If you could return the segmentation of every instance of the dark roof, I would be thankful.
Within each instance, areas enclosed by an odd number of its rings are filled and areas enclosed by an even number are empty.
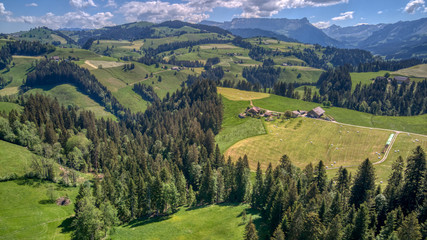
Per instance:
[[[399,81],[407,81],[410,79],[408,77],[400,76],[396,76],[395,75],[394,80]]]
[[[319,106],[319,107],[314,108],[312,111],[318,115],[319,116],[320,116],[326,112]]]

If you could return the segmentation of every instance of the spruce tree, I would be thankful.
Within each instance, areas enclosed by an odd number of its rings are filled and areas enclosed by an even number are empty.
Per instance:
[[[252,216],[249,221],[245,228],[244,240],[258,240],[258,237],[256,228],[252,221]]]
[[[388,183],[384,192],[385,197],[388,199],[388,207],[389,209],[393,209],[397,207],[399,199],[399,195],[401,191],[403,183],[403,175],[404,163],[403,159],[400,155],[393,163],[392,168],[392,172],[389,177],[388,182]]]
[[[271,238],[269,239],[272,240],[285,240],[285,235],[282,230],[281,227],[281,225],[279,225],[274,232]]]
[[[315,171],[315,175],[314,179],[317,185],[318,190],[322,193],[326,188],[327,179],[325,166],[322,159],[316,167]]]
[[[263,183],[263,178],[262,171],[260,165],[260,164],[258,161],[257,167],[255,181],[252,192],[252,200],[251,204],[253,208],[258,209],[259,209],[262,207]]]
[[[405,239],[418,240],[422,239],[422,235],[420,231],[420,226],[415,212],[413,212],[406,217],[402,223],[402,225],[398,228],[397,233],[399,239]]]
[[[425,154],[422,148],[419,146],[414,150],[412,155],[408,157],[407,162],[407,166],[405,172],[405,177],[401,195],[400,200],[401,205],[402,209],[405,213],[408,213],[415,209],[419,206],[423,204],[424,198],[424,180],[426,172],[426,159]]]
[[[340,216],[341,215],[336,215],[329,224],[329,226],[325,234],[325,240],[341,240],[342,238],[343,233],[342,224],[342,220]]]
[[[367,159],[359,166],[357,174],[355,178],[353,186],[351,190],[351,195],[349,201],[350,204],[354,204],[357,208],[364,202],[368,200],[372,195],[375,188],[375,174],[373,166],[369,159]]]
[[[299,239],[311,240],[315,240],[322,239],[322,237],[324,233],[324,227],[319,218],[318,214],[316,213],[311,212],[307,214],[307,215],[304,219],[303,227],[300,238]]]
[[[354,227],[352,232],[351,239],[356,240],[363,240],[368,239],[368,235],[369,215],[368,208],[363,204],[362,204],[357,212],[354,222]]]

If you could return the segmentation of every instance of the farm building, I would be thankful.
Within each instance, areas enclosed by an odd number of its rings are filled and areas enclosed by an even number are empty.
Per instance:
[[[307,111],[302,110],[298,110],[296,111],[292,111],[292,117],[297,118],[295,117],[301,116],[307,113]]]
[[[178,70],[179,72],[180,68],[176,66],[175,66],[170,69],[174,70]]]
[[[269,117],[273,115],[274,114],[270,111],[268,111],[264,113],[264,117]]]
[[[241,113],[237,116],[240,118],[245,118],[245,114],[243,113]]]
[[[253,114],[258,114],[260,112],[260,108],[259,107],[255,107],[255,106],[251,108],[246,111],[249,112]]]
[[[321,107],[317,107],[313,109],[307,113],[307,116],[314,118],[318,118],[322,116],[325,112]]]
[[[395,82],[396,80],[398,84],[402,84],[403,82],[406,83],[406,84],[410,82],[410,81],[409,77],[399,76],[395,76],[394,78]]]

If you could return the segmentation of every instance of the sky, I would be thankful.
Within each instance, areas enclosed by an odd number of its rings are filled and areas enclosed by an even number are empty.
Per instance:
[[[427,7],[426,0],[161,0],[155,1],[151,0],[143,1],[113,0],[0,0],[0,33],[10,33],[25,30],[39,26],[45,26],[53,29],[66,28],[82,28],[91,29],[138,21],[162,22],[169,20],[178,20],[197,23],[203,20],[220,21],[230,21],[234,18],[279,18],[298,19],[306,17],[312,24],[320,28],[324,28],[334,24],[342,27],[363,24],[391,23],[412,20],[427,17]]]

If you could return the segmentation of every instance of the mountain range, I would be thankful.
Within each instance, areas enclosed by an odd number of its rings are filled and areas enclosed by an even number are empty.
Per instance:
[[[348,27],[342,27],[334,25],[324,29],[317,28],[309,22],[307,18],[297,19],[289,19],[283,18],[279,19],[263,18],[236,18],[231,21],[222,22],[204,21],[200,24],[215,26],[228,30],[234,34],[244,37],[263,36],[274,37],[274,34],[282,35],[304,43],[319,44],[325,46],[333,46],[343,48],[358,48],[368,50],[376,54],[384,56],[387,58],[407,58],[414,57],[427,58],[427,18],[424,18],[412,21],[401,21],[390,24],[378,24],[372,25],[368,24]],[[261,34],[260,30],[267,31]]]

